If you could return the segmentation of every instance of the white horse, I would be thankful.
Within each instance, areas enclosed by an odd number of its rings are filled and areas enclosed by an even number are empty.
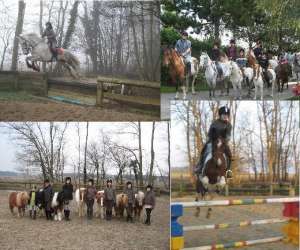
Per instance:
[[[195,94],[195,90],[194,86],[196,78],[198,74],[200,68],[199,65],[199,61],[194,57],[192,57],[191,69],[190,74],[186,80],[187,86],[187,92],[189,89],[189,78],[192,78],[191,87],[192,85],[192,94]]]
[[[230,70],[231,74],[230,74],[229,78],[231,82],[235,93],[235,97],[236,99],[240,99],[241,98],[241,94],[242,86],[243,76],[241,71],[239,67],[236,62],[232,61],[230,61]]]
[[[28,67],[32,68],[37,71],[39,71],[39,68],[36,63],[37,61],[46,62],[52,62],[52,54],[47,43],[35,33],[29,33],[27,34],[21,34],[17,37],[20,43],[22,48],[23,54],[27,55],[31,52],[31,56],[26,56],[26,62]],[[76,56],[72,54],[69,50],[61,49],[61,53],[57,55],[57,60],[63,64],[66,67],[70,73],[72,77],[76,78],[80,77],[78,72],[79,68],[79,61]],[[29,63],[30,60],[32,64]]]
[[[211,60],[207,53],[203,52],[202,53],[200,57],[200,64],[199,62],[200,68],[205,68],[205,76],[207,83],[209,87],[209,96],[211,99],[211,96],[215,97],[215,92],[217,77],[217,71],[216,64],[212,61]]]
[[[269,62],[269,68],[273,69],[274,71],[278,65],[278,60],[274,59],[271,59],[267,62]]]
[[[268,68],[267,72],[269,80],[271,81],[272,87],[272,92],[271,96],[274,97],[274,90],[276,83],[276,76],[275,69],[271,68]]]
[[[261,67],[259,67],[258,71],[256,76],[253,77],[253,82],[255,87],[255,91],[254,100],[258,99],[257,98],[257,94],[258,90],[260,90],[261,100],[263,100],[263,93],[264,83],[262,75]]]

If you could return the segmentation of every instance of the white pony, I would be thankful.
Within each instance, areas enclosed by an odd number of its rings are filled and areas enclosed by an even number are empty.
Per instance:
[[[217,69],[215,63],[212,61],[211,60],[207,53],[203,52],[202,53],[200,57],[200,64],[199,62],[200,68],[205,68],[205,76],[207,83],[209,87],[209,96],[211,99],[211,96],[215,97],[215,92],[217,77]]]
[[[190,75],[186,80],[187,87],[187,91],[189,91],[189,79],[191,76],[192,80],[191,84],[192,88],[192,94],[195,94],[195,90],[194,86],[196,78],[198,74],[200,68],[199,65],[199,61],[194,57],[192,57],[191,70]]]
[[[255,87],[255,91],[254,100],[258,99],[257,98],[257,96],[258,88],[260,90],[261,100],[263,100],[263,93],[264,83],[262,75],[261,67],[260,67],[256,76],[254,76],[253,81]]]
[[[242,73],[239,67],[236,62],[232,61],[230,61],[230,70],[231,74],[230,74],[229,78],[231,82],[235,93],[235,97],[236,99],[240,99],[241,97],[241,93],[243,77]]]

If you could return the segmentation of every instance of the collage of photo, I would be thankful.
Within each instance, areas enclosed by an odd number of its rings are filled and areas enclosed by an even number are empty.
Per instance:
[[[180,250],[208,250],[241,248],[247,250],[299,250],[300,154],[300,0],[79,0],[0,0],[0,249],[7,250]]]

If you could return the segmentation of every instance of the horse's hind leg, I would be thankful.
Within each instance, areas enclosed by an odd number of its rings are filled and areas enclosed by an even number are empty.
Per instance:
[[[207,211],[206,218],[209,219],[211,217],[212,209],[210,206]]]

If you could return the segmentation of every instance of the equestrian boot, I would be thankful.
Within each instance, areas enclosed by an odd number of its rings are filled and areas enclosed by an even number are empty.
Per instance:
[[[37,212],[35,209],[33,212],[33,218],[35,221]]]
[[[226,173],[226,178],[232,178],[231,164],[231,160],[229,158],[228,160],[228,165]]]

